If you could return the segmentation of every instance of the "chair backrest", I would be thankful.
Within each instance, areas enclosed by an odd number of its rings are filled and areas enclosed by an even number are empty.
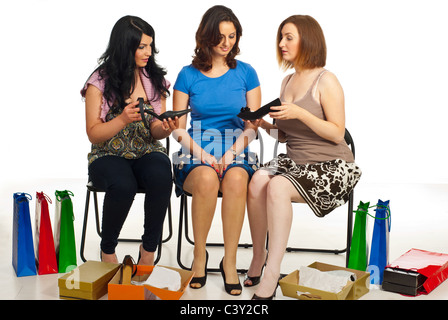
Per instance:
[[[355,157],[355,147],[353,139],[350,133],[347,129],[345,129],[345,133],[344,137],[345,141],[350,148],[352,152],[354,159]]]

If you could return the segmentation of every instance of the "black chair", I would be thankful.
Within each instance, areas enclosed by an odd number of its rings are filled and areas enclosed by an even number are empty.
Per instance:
[[[305,248],[287,247],[286,250],[288,252],[306,252],[329,253],[340,254],[346,252],[346,265],[348,265],[352,235],[353,215],[353,211],[354,201],[353,203],[354,195],[354,191],[353,189],[349,196],[347,212],[347,226],[346,247],[341,249],[331,249],[309,248]],[[344,138],[347,144],[350,148],[353,154],[353,157],[355,157],[355,147],[353,139],[349,131],[346,128]],[[277,155],[279,142],[277,141],[274,148],[274,157],[278,156]]]
[[[194,241],[190,238],[189,234],[188,221],[188,197],[193,196],[189,193],[185,191],[180,197],[179,223],[177,257],[178,264],[181,268],[186,270],[190,270],[191,268],[184,265],[181,260],[182,240],[184,235],[188,243],[194,246]],[[260,164],[263,163],[263,140],[262,135],[258,133],[256,138],[259,142],[259,160]],[[222,247],[225,245],[222,243],[211,243],[207,242],[205,246],[212,247]],[[244,248],[248,248],[252,247],[252,243],[240,243],[237,247]],[[221,270],[218,268],[207,268],[207,272],[218,272]],[[246,273],[248,269],[237,269],[237,272],[242,273]],[[218,198],[221,198],[222,196],[221,192],[218,192]],[[183,235],[183,227],[185,234]]]
[[[88,217],[90,205],[90,201],[91,193],[93,193],[94,205],[95,213],[96,229],[97,233],[101,238],[101,232],[99,214],[97,192],[106,192],[98,188],[93,185],[91,181],[89,181],[86,186],[87,188],[83,225],[80,248],[80,257],[85,263],[86,259],[84,256],[85,244],[86,237]],[[162,248],[162,244],[170,240],[172,236],[172,223],[171,202],[168,207],[168,212],[167,212],[169,227],[169,234],[166,239],[161,238],[158,247],[158,253],[155,261],[155,265],[160,260]],[[121,242],[133,242],[138,243],[142,241],[141,238],[119,238],[118,241]],[[166,140],[166,148],[169,155],[169,136]],[[136,194],[145,194],[145,190],[139,189]]]

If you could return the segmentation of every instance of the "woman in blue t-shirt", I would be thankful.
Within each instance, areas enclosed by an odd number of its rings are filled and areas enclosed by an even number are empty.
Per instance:
[[[257,128],[249,122],[244,122],[236,116],[242,107],[248,106],[253,110],[260,108],[261,98],[260,84],[255,70],[248,64],[234,59],[239,52],[238,42],[242,34],[241,25],[232,11],[224,6],[214,6],[205,13],[196,34],[196,48],[192,64],[183,68],[179,74],[174,87],[173,102],[174,110],[182,110],[191,107],[191,120],[189,128],[186,132],[186,117],[180,117],[180,128],[172,134],[182,145],[181,151],[173,155],[173,159],[177,196],[181,195],[184,190],[192,195],[192,220],[195,245],[192,269],[196,275],[189,284],[193,288],[202,288],[206,281],[206,270],[208,258],[205,245],[216,207],[218,191],[222,193],[222,214],[224,245],[224,256],[220,264],[226,292],[232,295],[240,295],[242,289],[236,269],[236,254],[244,217],[248,182],[258,166],[257,155],[248,151],[248,145],[255,137]]]

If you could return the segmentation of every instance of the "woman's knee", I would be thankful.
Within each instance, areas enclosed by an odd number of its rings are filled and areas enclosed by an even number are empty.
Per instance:
[[[249,184],[248,191],[248,197],[251,199],[257,199],[262,196],[263,196],[264,199],[266,188],[270,180],[271,179],[267,173],[262,170],[258,170],[252,177]]]
[[[277,176],[272,179],[269,182],[267,186],[266,192],[268,201],[277,201],[282,199],[285,200],[287,199],[292,201],[290,193],[290,188],[289,188],[291,183],[286,179],[280,176]]]
[[[222,182],[221,186],[221,190],[223,194],[227,194],[246,195],[248,187],[248,181],[249,177],[247,173],[244,169],[240,168],[232,168],[226,173]]]
[[[287,178],[280,176],[275,176],[269,183],[267,187],[267,197],[268,201],[273,201],[271,202],[280,201],[285,201],[303,203],[305,202],[297,190],[291,182]]]
[[[216,196],[218,192],[219,188],[219,180],[217,175],[215,171],[211,168],[207,166],[201,166],[194,169],[188,176],[185,182],[184,186],[188,188],[187,191],[197,195],[212,195]]]
[[[134,176],[130,176],[128,177],[119,177],[121,178],[115,180],[111,183],[107,189],[107,192],[114,195],[114,197],[121,198],[131,198],[133,199],[138,190],[138,184]]]
[[[172,178],[171,163],[168,157],[164,154],[157,152],[152,152],[146,156],[136,167],[135,171],[141,185],[146,188],[151,188],[151,186],[156,186],[160,189],[164,190],[172,187]]]

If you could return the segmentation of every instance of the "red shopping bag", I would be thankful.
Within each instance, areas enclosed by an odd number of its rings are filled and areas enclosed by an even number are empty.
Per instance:
[[[36,263],[38,267],[38,275],[58,273],[58,269],[53,235],[49,213],[48,202],[51,203],[51,199],[47,195],[42,192],[36,192],[36,212],[35,235],[35,245]]]
[[[410,271],[415,272],[423,276],[422,285],[418,287],[417,294],[428,294],[444,281],[448,278],[448,254],[439,253],[416,249],[411,249],[388,265],[386,269],[391,271],[385,276],[385,280],[389,281],[389,275],[394,276],[393,271]],[[405,278],[401,277],[400,279],[406,280]]]

